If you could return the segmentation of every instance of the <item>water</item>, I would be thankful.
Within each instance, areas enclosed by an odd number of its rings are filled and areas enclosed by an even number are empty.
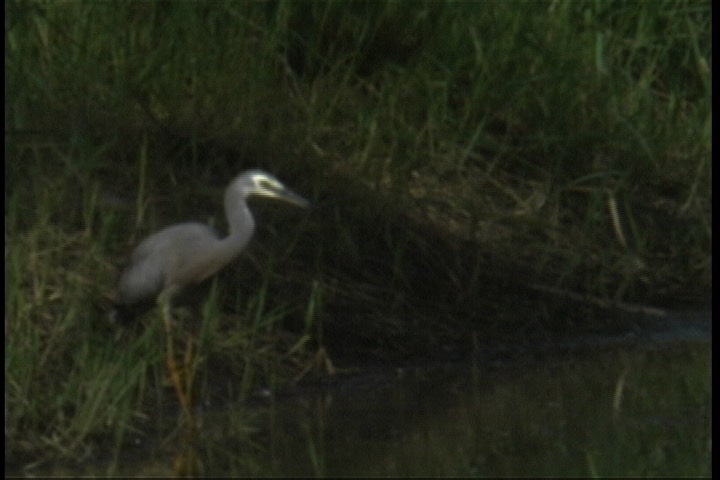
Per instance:
[[[199,426],[184,433],[181,427],[172,438],[154,440],[138,437],[136,446],[122,453],[120,462],[107,462],[82,471],[86,474],[169,475],[183,471],[206,476],[624,476],[709,476],[711,471],[711,311],[701,311],[640,319],[625,331],[608,334],[595,333],[578,337],[534,339],[484,349],[464,358],[426,364],[368,368],[361,373],[336,377],[328,383],[304,386],[273,395],[260,393],[250,405],[209,406],[199,414]],[[61,474],[79,473],[75,468],[44,473]]]
[[[708,475],[710,471],[711,441],[710,346],[711,318],[709,312],[651,320],[631,334],[599,335],[542,343],[514,352],[514,361],[508,360],[507,350],[494,362],[449,363],[364,375],[278,403],[275,414],[280,419],[269,435],[274,450],[270,463],[277,473],[301,476],[540,476]]]

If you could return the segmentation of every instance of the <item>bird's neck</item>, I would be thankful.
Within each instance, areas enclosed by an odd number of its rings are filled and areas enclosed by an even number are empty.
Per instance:
[[[228,224],[229,234],[222,241],[227,249],[236,254],[240,252],[246,245],[253,234],[255,225],[253,217],[244,199],[232,198],[228,198],[225,206]]]

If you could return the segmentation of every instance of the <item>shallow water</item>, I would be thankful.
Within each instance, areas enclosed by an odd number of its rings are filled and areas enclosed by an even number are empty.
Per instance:
[[[122,460],[83,472],[87,474],[170,475],[177,471],[178,460],[194,464],[193,473],[216,476],[626,476],[701,476],[710,474],[711,442],[711,311],[701,311],[640,319],[627,331],[570,338],[534,340],[483,350],[465,359],[399,367],[379,367],[352,375],[340,376],[328,383],[304,386],[278,395],[259,395],[252,405],[204,408],[198,429],[169,441],[137,440],[137,447],[121,454]]]
[[[710,473],[711,433],[710,360],[711,315],[707,312],[651,320],[631,334],[595,335],[526,347],[510,361],[505,351],[502,361],[453,363],[396,370],[393,374],[363,376],[277,404],[275,414],[280,420],[270,434],[274,454],[269,463],[275,471],[291,475],[364,476],[513,476],[706,475]]]

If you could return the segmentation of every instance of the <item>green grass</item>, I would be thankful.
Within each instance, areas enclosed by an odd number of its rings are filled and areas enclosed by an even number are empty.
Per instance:
[[[311,365],[319,348],[326,347],[333,361],[350,364],[370,358],[423,358],[447,343],[465,344],[477,328],[488,343],[531,327],[549,331],[596,328],[596,319],[583,308],[527,290],[531,283],[634,303],[706,299],[711,286],[711,160],[710,3],[699,1],[669,0],[661,2],[311,2],[64,2],[14,1],[7,3],[6,70],[7,399],[9,452],[21,460],[91,457],[98,438],[120,449],[130,434],[142,434],[149,411],[173,401],[164,385],[163,336],[151,313],[139,327],[120,333],[104,323],[117,276],[131,249],[144,235],[176,221],[199,220],[225,228],[219,198],[230,178],[247,167],[264,167],[316,202],[309,216],[281,206],[252,204],[261,221],[258,237],[245,256],[222,274],[206,311],[196,366],[198,395],[240,399],[257,387],[281,388]]]

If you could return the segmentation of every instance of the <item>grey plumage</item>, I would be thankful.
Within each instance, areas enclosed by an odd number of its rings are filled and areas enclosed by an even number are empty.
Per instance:
[[[198,223],[183,223],[168,227],[144,239],[132,254],[130,263],[121,276],[119,283],[115,318],[124,316],[134,305],[153,300],[166,289],[177,291],[187,286],[199,283],[211,277],[238,256],[248,243],[254,231],[255,222],[247,204],[247,198],[252,195],[281,199],[302,207],[309,207],[309,202],[288,189],[274,177],[260,170],[251,170],[238,175],[225,190],[224,203],[229,229],[228,235],[222,239],[211,227]]]

